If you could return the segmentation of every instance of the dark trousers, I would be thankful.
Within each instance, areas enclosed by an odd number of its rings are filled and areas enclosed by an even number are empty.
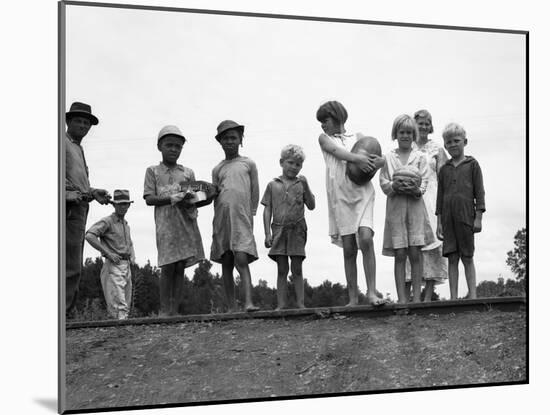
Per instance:
[[[82,270],[84,239],[86,228],[86,223],[89,207],[88,202],[82,202],[78,204],[67,204],[66,217],[66,311],[70,311],[75,306]]]

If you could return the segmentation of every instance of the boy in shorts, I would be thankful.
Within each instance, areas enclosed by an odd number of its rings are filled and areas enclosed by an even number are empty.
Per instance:
[[[267,186],[261,202],[265,207],[263,217],[265,236],[265,246],[270,249],[268,256],[276,262],[278,270],[277,285],[277,311],[286,307],[287,291],[287,279],[289,268],[288,257],[295,287],[297,308],[304,308],[304,293],[302,269],[302,263],[305,257],[305,245],[307,237],[307,228],[304,216],[304,204],[312,211],[315,207],[315,199],[304,176],[299,175],[305,156],[302,148],[292,144],[284,147],[281,153],[280,164],[282,168],[282,175],[272,180]]]
[[[438,175],[438,184],[436,214],[438,219],[437,236],[443,243],[443,256],[448,257],[448,271],[451,299],[457,299],[458,291],[458,264],[460,259],[464,266],[469,299],[476,299],[476,273],[473,259],[474,251],[474,233],[480,232],[482,228],[482,216],[485,211],[485,194],[481,169],[478,163],[473,157],[464,155],[464,148],[467,144],[466,132],[463,127],[455,123],[450,123],[445,128],[442,134],[445,148],[452,157],[441,168]]]

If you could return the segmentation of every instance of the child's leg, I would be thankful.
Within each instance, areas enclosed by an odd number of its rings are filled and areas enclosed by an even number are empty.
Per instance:
[[[459,256],[458,252],[454,252],[448,255],[448,274],[449,280],[450,294],[451,300],[456,300],[458,296],[458,272]]]
[[[424,302],[431,302],[431,300],[434,290],[435,281],[433,280],[426,280],[425,289],[425,293]]]
[[[175,263],[172,263],[161,266],[161,275],[159,283],[160,303],[160,315],[169,315],[171,308],[171,290],[172,282],[175,271]]]
[[[230,251],[228,251],[222,255],[222,276],[224,287],[225,295],[227,303],[228,311],[233,312],[237,311],[237,307],[235,297],[235,285],[233,276],[234,260],[234,254]]]
[[[461,259],[463,264],[464,264],[465,274],[466,279],[468,288],[468,298],[473,299],[477,298],[476,285],[476,272],[473,257],[464,257],[464,255]]]
[[[296,294],[296,302],[298,308],[305,308],[304,301],[304,285],[302,269],[302,264],[304,257],[300,256],[291,256],[291,270],[293,277],[293,281]]]
[[[376,284],[376,263],[373,240],[374,232],[369,227],[360,227],[358,232],[359,240],[359,247],[362,253],[363,267],[367,285],[367,299],[369,303],[377,305],[382,301],[377,295]]]
[[[408,298],[406,294],[405,285],[405,267],[407,256],[407,248],[400,248],[395,250],[394,275],[395,279],[397,295],[398,295],[398,303],[403,304],[408,303]]]
[[[287,293],[287,279],[289,268],[288,257],[284,255],[276,255],[277,269],[277,311],[286,307]]]
[[[422,274],[421,251],[419,246],[410,246],[408,249],[408,256],[410,261],[411,267],[411,274],[413,297],[413,302],[421,302],[421,292]]]
[[[358,304],[357,272],[357,266],[356,262],[357,254],[357,246],[355,234],[342,236],[343,245],[344,265],[349,297],[349,302],[346,306],[354,306]]]
[[[248,260],[248,255],[244,252],[234,252],[234,260],[235,266],[239,274],[244,285],[245,293],[245,309],[248,311],[255,311],[259,308],[253,305],[252,298],[252,287],[251,274],[249,269]]]
[[[179,309],[181,304],[182,294],[182,287],[184,278],[185,270],[185,261],[179,261],[175,264],[175,268],[174,275],[171,290],[171,314],[174,315],[179,314]]]
[[[406,280],[405,285],[405,294],[407,299],[410,299],[412,286],[412,281],[410,280]]]

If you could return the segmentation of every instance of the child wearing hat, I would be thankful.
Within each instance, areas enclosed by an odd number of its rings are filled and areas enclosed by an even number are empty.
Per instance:
[[[131,203],[129,191],[116,189],[113,194],[112,203],[114,207],[114,212],[91,226],[85,234],[86,241],[101,253],[105,260],[100,276],[101,283],[109,315],[116,319],[127,319],[130,310],[132,290],[131,271],[130,264],[135,262],[135,254],[128,224],[125,217]]]
[[[178,314],[179,310],[181,289],[185,268],[192,266],[205,258],[202,241],[197,222],[197,206],[186,197],[182,200],[178,197],[181,193],[180,183],[195,181],[194,171],[177,163],[186,140],[177,126],[169,125],[162,128],[158,134],[157,147],[162,155],[162,161],[157,165],[148,167],[145,175],[143,196],[147,205],[154,206],[154,214],[156,230],[156,241],[158,253],[158,265],[161,269],[160,286],[160,311],[162,316]]]
[[[252,285],[249,264],[258,258],[255,240],[253,233],[253,217],[256,213],[259,201],[259,195],[258,172],[254,161],[239,154],[239,148],[242,144],[244,130],[244,126],[230,120],[225,120],[218,125],[216,138],[225,153],[225,158],[212,170],[212,182],[217,188],[218,194],[214,202],[213,235],[213,240],[211,248],[211,260],[222,264],[222,275],[229,311],[236,311],[235,288],[232,269],[236,268],[244,285],[245,297],[245,310],[249,312],[259,310],[252,302]]]

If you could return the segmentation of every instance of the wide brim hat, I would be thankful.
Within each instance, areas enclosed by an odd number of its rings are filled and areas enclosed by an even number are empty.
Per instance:
[[[135,202],[134,201],[130,199],[129,191],[124,189],[116,189],[115,191],[114,189],[113,197],[110,202],[113,204],[131,203]]]
[[[84,117],[89,119],[92,125],[97,125],[99,121],[97,117],[92,114],[91,105],[80,102],[72,102],[70,109],[66,114],[66,120],[72,116],[79,116]]]
[[[237,129],[241,131],[241,134],[244,133],[244,125],[241,125],[232,120],[224,120],[218,125],[217,129],[217,133],[215,137],[219,142],[220,137],[225,131],[233,129]]]
[[[159,143],[161,139],[165,137],[165,136],[172,135],[177,136],[183,139],[184,143],[186,142],[186,138],[185,137],[177,126],[173,125],[169,125],[165,126],[159,131],[158,136],[157,143]]]

